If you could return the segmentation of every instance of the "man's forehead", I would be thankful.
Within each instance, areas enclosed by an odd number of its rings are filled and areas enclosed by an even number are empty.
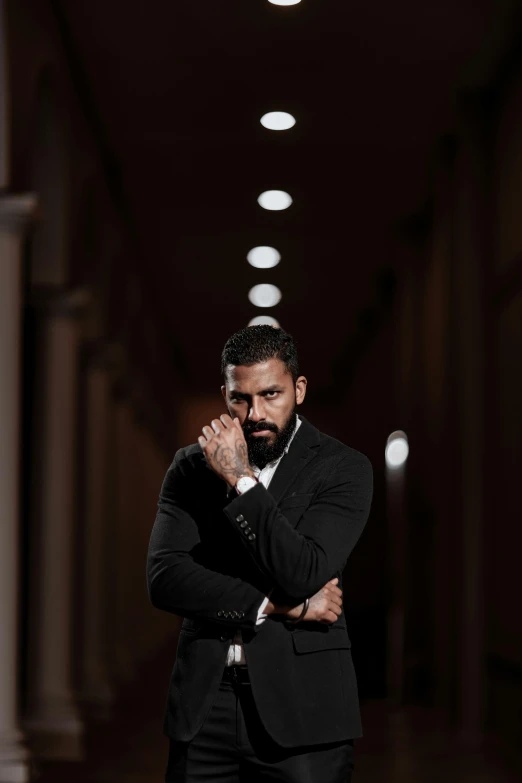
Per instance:
[[[229,388],[233,388],[237,391],[248,388],[251,392],[253,386],[255,390],[260,390],[265,387],[288,382],[288,378],[291,377],[282,361],[276,358],[273,358],[269,360],[251,365],[228,365],[226,372],[226,384]]]

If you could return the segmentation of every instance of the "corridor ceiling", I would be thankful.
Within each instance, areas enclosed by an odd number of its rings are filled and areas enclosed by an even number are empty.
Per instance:
[[[219,385],[219,353],[226,337],[261,312],[271,313],[298,339],[303,370],[327,383],[348,335],[355,332],[359,312],[376,300],[376,274],[384,267],[400,267],[409,252],[394,237],[395,222],[419,207],[428,193],[430,166],[436,138],[455,127],[454,102],[456,88],[465,82],[497,20],[499,4],[489,0],[306,0],[293,7],[277,7],[264,0],[150,0],[146,2],[93,0],[59,3],[76,56],[81,64],[104,138],[122,174],[122,187],[142,251],[149,295],[184,358],[189,386],[204,393]],[[248,289],[260,282],[273,282],[283,291],[281,304],[262,312],[248,302]],[[254,245],[272,245],[280,251],[283,260],[275,269],[257,270],[247,265],[246,254]],[[255,201],[262,190],[275,188],[289,191],[295,202],[286,212],[267,212]],[[292,112],[298,121],[292,130],[276,134],[261,127],[260,115],[276,109]]]

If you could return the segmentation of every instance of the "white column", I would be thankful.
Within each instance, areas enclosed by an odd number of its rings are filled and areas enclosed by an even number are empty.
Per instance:
[[[21,339],[21,249],[23,230],[35,207],[35,199],[30,196],[0,198],[0,475],[1,520],[0,529],[0,611],[1,633],[0,656],[0,783],[25,783],[29,778],[28,754],[23,744],[23,736],[18,726],[17,700],[18,621],[19,617],[18,596],[20,592],[18,567],[19,557],[19,521],[20,403],[21,392],[20,373]]]
[[[73,699],[71,679],[72,647],[72,602],[75,592],[75,576],[73,565],[75,525],[77,514],[75,491],[76,481],[78,342],[77,312],[86,305],[83,291],[67,294],[56,292],[42,295],[40,299],[35,298],[35,328],[37,365],[35,375],[34,458],[32,467],[33,485],[31,489],[31,549],[28,708],[25,725],[37,755],[47,758],[77,759],[81,757],[83,726]]]
[[[98,354],[91,357],[86,369],[85,382],[85,408],[86,416],[84,429],[85,445],[84,501],[83,560],[84,575],[82,625],[82,698],[97,709],[100,717],[108,716],[107,709],[114,699],[107,672],[107,648],[106,629],[107,607],[112,601],[108,590],[110,586],[106,578],[109,541],[108,528],[111,522],[109,515],[111,409],[110,376],[103,355]]]

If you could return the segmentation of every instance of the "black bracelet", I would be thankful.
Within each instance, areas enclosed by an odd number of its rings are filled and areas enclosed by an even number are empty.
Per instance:
[[[307,597],[304,602],[304,606],[302,611],[300,615],[297,619],[293,620],[291,618],[290,623],[295,624],[301,621],[304,617],[308,609],[309,605],[309,598]]]

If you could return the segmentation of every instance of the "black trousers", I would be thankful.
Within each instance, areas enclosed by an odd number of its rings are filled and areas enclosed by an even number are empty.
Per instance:
[[[218,781],[222,783],[257,783],[261,781],[286,781],[290,783],[351,783],[354,760],[354,740],[296,748],[283,748],[275,743],[265,730],[257,712],[248,680],[247,667],[226,667],[216,699],[207,718],[194,738],[188,744],[170,740],[169,756],[165,777],[166,783],[194,783],[202,781]]]

